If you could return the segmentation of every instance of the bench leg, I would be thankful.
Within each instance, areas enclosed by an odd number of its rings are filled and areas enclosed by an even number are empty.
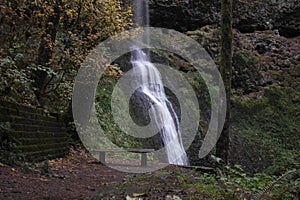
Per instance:
[[[99,155],[99,159],[102,164],[105,164],[105,152],[100,152]]]
[[[141,153],[141,166],[147,166],[147,154],[145,153]]]

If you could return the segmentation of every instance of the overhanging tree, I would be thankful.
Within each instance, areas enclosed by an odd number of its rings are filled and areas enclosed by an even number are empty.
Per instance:
[[[216,153],[217,157],[221,158],[225,163],[228,163],[228,157],[230,138],[230,111],[231,103],[230,99],[231,95],[231,90],[232,68],[232,56],[233,48],[232,42],[233,38],[232,25],[232,0],[222,0],[221,7],[221,30],[222,28],[221,48],[220,71],[225,85],[227,105],[226,115],[224,127],[221,134],[216,146]]]

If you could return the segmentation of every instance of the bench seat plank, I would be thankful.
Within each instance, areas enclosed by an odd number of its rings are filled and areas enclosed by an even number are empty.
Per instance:
[[[155,151],[155,149],[93,149],[90,151],[97,153],[99,153],[99,161],[104,164],[105,164],[105,153],[108,152],[125,152],[136,153],[140,153],[141,155],[141,166],[147,166],[147,153],[150,153]]]
[[[125,152],[140,153],[148,153],[156,151],[153,149],[93,149],[90,151],[95,152]]]

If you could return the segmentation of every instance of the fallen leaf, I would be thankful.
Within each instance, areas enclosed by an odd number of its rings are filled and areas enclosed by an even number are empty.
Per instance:
[[[126,200],[139,200],[139,198],[134,198],[136,197],[133,198],[127,195],[126,198]]]
[[[6,165],[2,163],[0,163],[0,167],[5,167]]]
[[[179,196],[175,195],[171,196],[172,195],[167,195],[165,199],[166,200],[182,200]]]
[[[133,193],[133,197],[138,197],[147,196],[145,193]]]

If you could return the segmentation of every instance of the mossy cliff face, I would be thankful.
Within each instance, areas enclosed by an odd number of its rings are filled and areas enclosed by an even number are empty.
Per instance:
[[[256,30],[261,30],[278,29],[281,35],[289,37],[300,36],[300,18],[299,13],[300,5],[298,0],[275,0],[271,1],[257,0],[233,0],[233,9],[234,27],[243,32],[253,32]],[[202,27],[206,25],[218,24],[220,20],[221,1],[200,0],[196,1],[192,0],[149,0],[151,24],[153,26],[169,28],[175,29],[181,31],[194,30]]]

